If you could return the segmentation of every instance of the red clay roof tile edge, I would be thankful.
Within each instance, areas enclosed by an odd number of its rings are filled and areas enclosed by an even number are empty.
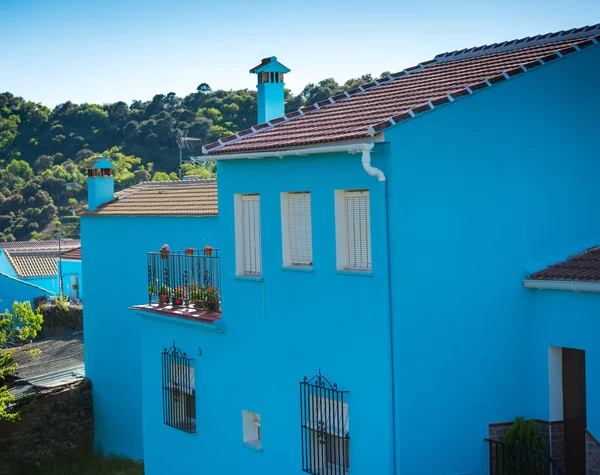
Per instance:
[[[234,144],[243,138],[251,136],[280,124],[332,105],[344,100],[400,78],[421,70],[432,65],[437,64],[437,60],[433,60],[422,62],[415,66],[406,69],[398,73],[391,74],[386,77],[377,79],[372,82],[344,92],[335,95],[324,100],[290,113],[262,124],[258,124],[250,128],[241,131],[203,146],[202,151],[205,155],[219,155],[218,151],[226,145]]]
[[[435,98],[422,105],[415,107],[407,112],[413,117],[418,113],[432,110],[440,105],[444,105],[459,98],[468,96],[480,90],[482,90],[529,71],[532,69],[563,57],[572,54],[590,46],[600,43],[600,34],[578,43],[575,43],[555,52],[507,71],[478,83],[469,86],[441,97]],[[368,128],[368,135],[373,136],[394,125],[399,121],[394,121],[394,116],[383,121],[373,125]],[[424,108],[429,105],[428,109]]]
[[[600,22],[599,24],[551,33],[518,39],[471,48],[438,54],[434,57],[438,62],[449,61],[453,61],[459,59],[465,59],[492,52],[494,53],[508,51],[518,48],[525,44],[527,47],[545,44],[550,42],[581,38],[586,36],[590,36],[590,32],[596,30],[600,30]]]

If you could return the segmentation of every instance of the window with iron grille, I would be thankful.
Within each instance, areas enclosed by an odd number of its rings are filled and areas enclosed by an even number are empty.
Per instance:
[[[287,267],[296,266],[302,266],[307,267],[312,266],[312,231],[311,208],[311,196],[309,192],[281,193],[282,223],[283,265]]]
[[[340,391],[336,384],[332,384],[324,377],[322,377],[320,369],[318,374],[309,380],[306,376],[300,384],[302,463],[302,472],[318,475],[348,475],[350,471],[350,443],[348,409],[348,404],[343,400],[348,391]]]
[[[260,221],[260,198],[258,194],[250,194],[246,195],[236,195],[235,199],[236,229],[236,251],[237,275],[258,276],[262,275],[262,261],[261,244]]]
[[[172,348],[163,350],[162,359],[163,408],[163,416],[165,424],[180,430],[191,433],[196,433],[196,408],[195,385],[195,373],[192,365],[193,359],[187,358],[185,353],[176,348],[174,341]]]
[[[337,259],[338,269],[368,271],[372,270],[371,251],[370,210],[370,198],[368,190],[338,190],[335,197],[336,213],[336,227]]]

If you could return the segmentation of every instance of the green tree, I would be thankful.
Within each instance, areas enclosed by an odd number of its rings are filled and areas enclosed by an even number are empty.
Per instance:
[[[8,172],[26,181],[31,179],[33,176],[33,170],[27,162],[23,160],[12,160],[6,168],[7,172]]]
[[[16,369],[18,364],[11,362],[11,356],[15,350],[5,349],[5,344],[10,341],[19,340],[24,342],[28,342],[35,338],[43,323],[43,318],[39,308],[34,312],[29,301],[19,303],[15,301],[12,306],[12,313],[7,308],[4,313],[0,315],[0,384],[4,383],[6,377]],[[9,393],[6,384],[0,387],[0,420],[15,421],[19,419],[19,413],[7,412],[8,407],[15,398]]]

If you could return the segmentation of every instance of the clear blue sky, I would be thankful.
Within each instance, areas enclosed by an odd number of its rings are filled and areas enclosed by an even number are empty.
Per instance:
[[[369,72],[377,75],[385,70],[398,71],[446,51],[600,22],[600,0],[345,0],[251,0],[0,0],[0,89],[49,106],[68,101],[97,103],[151,99],[154,94],[173,92],[184,95],[194,91],[199,83],[206,82],[214,89],[254,88],[256,79],[247,72],[264,57],[274,55],[293,71],[286,78],[287,86],[297,93],[308,83],[332,76],[340,82]]]

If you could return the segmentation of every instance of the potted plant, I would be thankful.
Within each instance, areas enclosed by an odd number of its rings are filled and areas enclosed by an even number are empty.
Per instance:
[[[169,244],[164,244],[160,249],[160,254],[162,259],[168,259],[170,253],[170,249],[168,245]]]
[[[185,287],[181,286],[180,286],[173,288],[173,305],[179,306],[183,306],[188,298],[185,291],[186,291]]]
[[[189,247],[185,249],[185,251],[187,256],[193,256],[195,249],[193,247]]]
[[[191,289],[190,294],[190,299],[193,303],[195,308],[200,309],[206,309],[206,287],[201,285],[201,287],[197,285]]]
[[[148,287],[148,292],[149,296],[156,295],[157,295],[157,291],[158,279],[154,279],[156,280],[151,284]]]
[[[158,290],[158,293],[159,301],[161,305],[167,305],[169,302],[171,291],[170,287],[166,285],[162,285]]]
[[[207,309],[213,312],[220,312],[220,296],[218,291],[215,287],[211,286],[206,289],[206,295],[205,293]]]
[[[213,247],[209,245],[208,245],[204,247],[204,250],[205,256],[210,257],[211,257],[212,253]]]

